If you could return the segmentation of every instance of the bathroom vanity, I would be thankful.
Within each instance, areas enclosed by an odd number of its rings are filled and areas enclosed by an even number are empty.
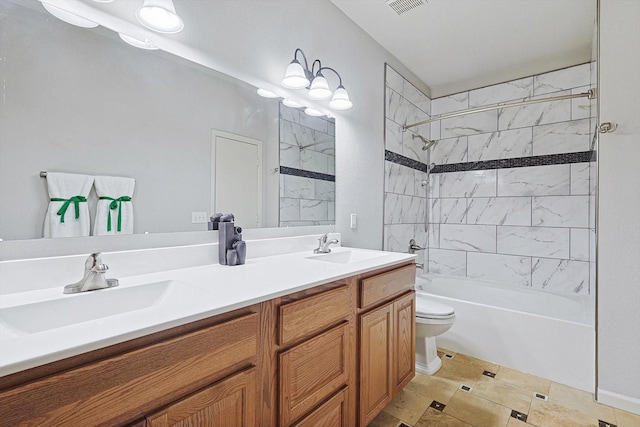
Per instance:
[[[366,426],[413,377],[415,362],[415,264],[411,255],[340,248],[330,254],[311,256],[311,252],[285,254],[247,260],[246,266],[228,267],[216,265],[142,275],[129,282],[123,278],[120,291],[142,285],[136,283],[159,279],[192,282],[199,278],[200,286],[220,287],[217,293],[204,293],[195,300],[170,310],[180,313],[179,319],[151,310],[145,319],[131,320],[130,331],[119,327],[116,315],[111,338],[86,338],[84,344],[71,340],[63,350],[39,355],[29,348],[29,336],[8,336],[1,344],[23,346],[29,360],[9,364],[12,354],[3,352],[0,381],[0,425],[172,426],[177,425],[272,426]],[[96,332],[111,319],[94,322]],[[238,295],[233,301],[228,298],[233,288]],[[91,293],[116,292],[117,288]],[[263,283],[252,283],[260,276]]]

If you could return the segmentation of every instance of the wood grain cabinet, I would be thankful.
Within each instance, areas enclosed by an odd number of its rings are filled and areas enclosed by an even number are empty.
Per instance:
[[[415,281],[415,265],[410,265],[359,280],[360,312],[358,317],[359,359],[359,390],[358,399],[359,409],[358,425],[363,427],[369,424],[415,375],[415,292],[413,288]]]
[[[0,378],[0,427],[29,425],[64,426],[194,427],[202,426],[247,427],[347,427],[366,426],[414,376],[415,330],[414,263],[405,264],[346,278],[240,309],[72,357]]]
[[[352,319],[355,313],[355,305],[353,295],[354,288],[346,281],[325,285],[330,288],[311,295],[300,294],[281,302],[278,308],[278,342],[280,346],[278,350],[279,418],[278,425],[285,427],[293,425],[314,425],[326,416],[326,424],[318,425],[339,426],[347,422],[350,415],[345,406],[350,397],[347,391],[336,394],[341,389],[347,390],[352,377],[351,371],[355,353],[352,336],[355,330]]]
[[[255,407],[256,375],[256,369],[252,368],[227,378],[169,406],[164,409],[146,417],[147,427],[180,427],[213,426],[236,427],[252,427],[256,426]]]

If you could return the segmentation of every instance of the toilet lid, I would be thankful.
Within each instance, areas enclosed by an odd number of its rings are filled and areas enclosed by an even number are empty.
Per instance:
[[[426,298],[421,298],[416,306],[416,316],[421,317],[445,317],[450,316],[454,314],[454,309],[448,305]]]

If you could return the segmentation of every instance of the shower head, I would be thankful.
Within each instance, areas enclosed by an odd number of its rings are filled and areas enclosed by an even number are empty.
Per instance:
[[[424,146],[422,147],[422,151],[426,151],[427,150],[434,145],[438,141],[432,140],[430,140],[420,135],[416,134],[412,134],[412,139],[416,139],[417,138],[421,140],[423,142]]]

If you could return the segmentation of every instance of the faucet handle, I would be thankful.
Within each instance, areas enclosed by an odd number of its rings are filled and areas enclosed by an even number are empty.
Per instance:
[[[416,252],[414,251],[423,250],[427,249],[416,244],[416,241],[413,239],[411,239],[409,243],[409,251],[407,251],[411,254],[413,254]]]
[[[104,272],[108,270],[108,266],[102,263],[101,257],[103,253],[99,252],[96,252],[89,255],[85,262],[85,274],[92,270],[99,272]]]

